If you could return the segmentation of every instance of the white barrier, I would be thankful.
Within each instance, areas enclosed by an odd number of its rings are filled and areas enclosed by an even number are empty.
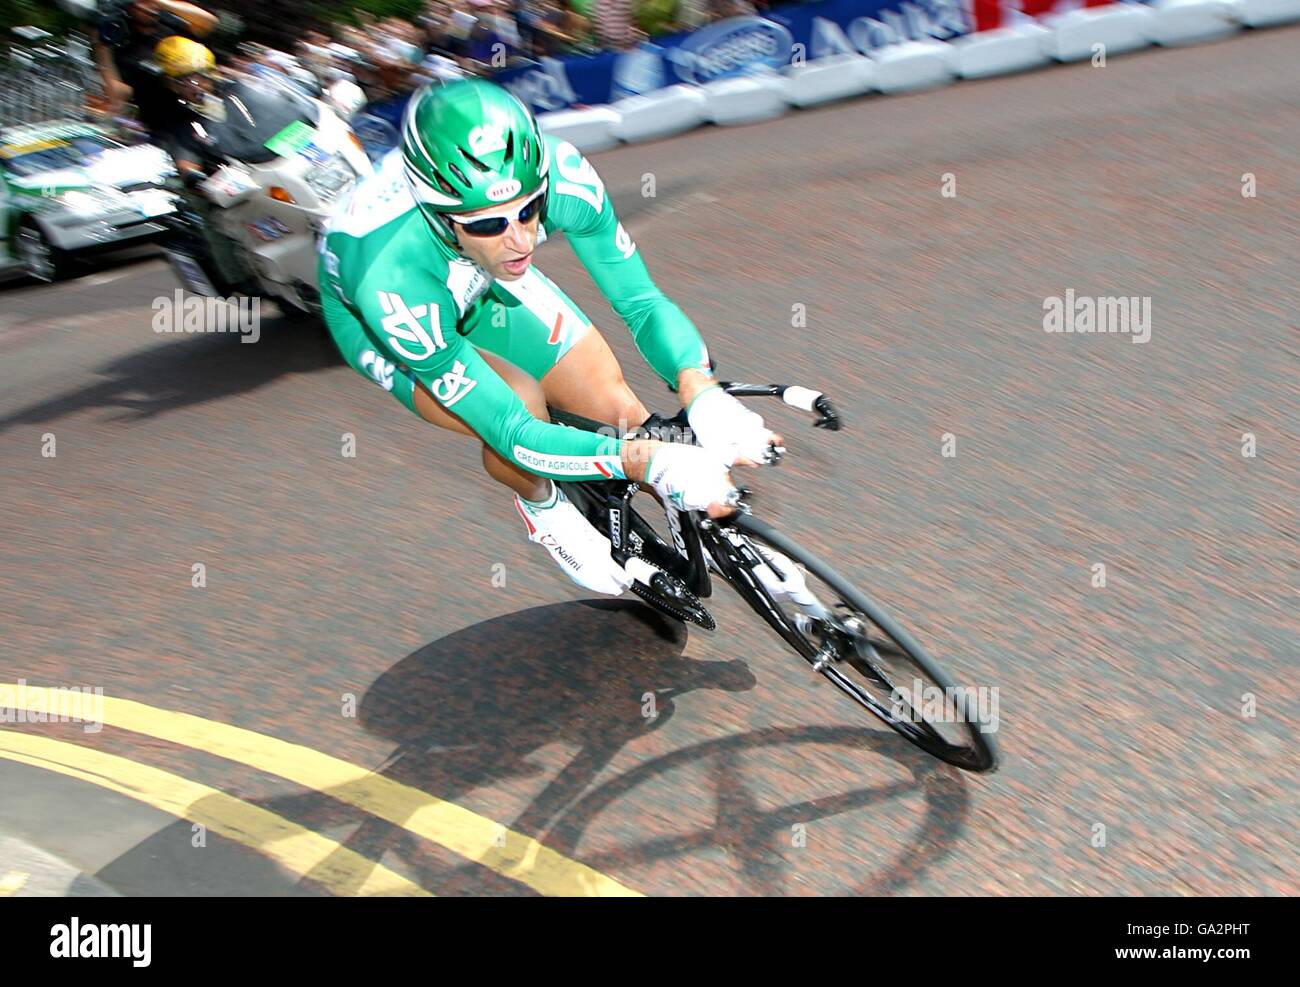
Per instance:
[[[1236,14],[1243,24],[1255,28],[1273,26],[1300,20],[1300,0],[1236,0]]]
[[[785,71],[787,100],[796,107],[808,107],[863,94],[872,89],[875,63],[864,56],[852,54],[840,54],[817,59],[800,66],[790,66]]]
[[[579,110],[564,110],[539,114],[536,119],[541,130],[567,140],[579,150],[585,153],[603,150],[616,146],[619,142],[616,129],[621,118],[616,110],[608,106],[598,106]]]
[[[961,78],[981,78],[1028,70],[1047,63],[1050,59],[1044,49],[1044,37],[1049,30],[1035,23],[1026,23],[954,38],[949,44],[949,68]]]
[[[680,84],[604,106],[537,114],[541,130],[563,137],[584,152],[599,151],[619,144],[672,136],[708,122],[725,125],[759,122],[781,116],[790,106],[807,107],[860,95],[873,89],[889,94],[943,86],[957,77],[979,78],[1021,71],[1043,64],[1047,57],[1066,62],[1096,57],[1099,45],[1107,56],[1137,50],[1152,44],[1177,45],[1217,39],[1238,31],[1241,25],[1264,27],[1300,20],[1300,0],[1153,0],[1147,3],[1114,3],[1101,7],[1076,9],[997,29],[959,37],[948,43],[931,39],[902,41],[872,52],[870,56],[836,54],[801,65],[712,81],[701,85]]]
[[[950,45],[932,40],[919,41],[905,41],[885,47],[873,54],[875,69],[874,88],[885,93],[897,93],[931,88],[951,83],[953,75],[948,65]]]
[[[620,113],[621,119],[615,130],[617,136],[624,141],[635,142],[665,138],[694,128],[708,121],[707,98],[698,86],[679,84],[646,95],[629,97],[613,103],[611,107]]]
[[[1163,46],[1190,44],[1219,39],[1238,32],[1241,26],[1235,18],[1232,5],[1226,0],[1152,0],[1151,41]]]
[[[739,125],[769,120],[784,114],[789,108],[785,91],[786,81],[783,75],[771,72],[723,79],[706,83],[702,86],[707,102],[708,118],[717,125]]]
[[[1106,56],[1137,50],[1150,45],[1152,10],[1145,5],[1116,3],[1101,7],[1078,9],[1042,18],[1042,22],[1049,30],[1049,34],[1044,36],[1044,52],[1058,61],[1066,62],[1092,58],[1095,54],[1093,45],[1102,45]]]

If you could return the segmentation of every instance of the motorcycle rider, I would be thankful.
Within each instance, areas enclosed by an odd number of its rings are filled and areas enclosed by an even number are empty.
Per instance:
[[[200,6],[180,0],[100,0],[93,35],[94,51],[108,105],[113,116],[121,116],[128,100],[135,104],[139,121],[152,137],[164,128],[172,108],[173,99],[156,67],[154,51],[159,42],[172,35],[200,38],[209,35],[219,22],[217,17]]]
[[[190,221],[185,249],[194,255],[207,270],[213,285],[225,294],[242,292],[252,274],[243,260],[237,246],[210,221],[214,207],[202,189],[202,182],[222,164],[222,157],[209,137],[208,126],[224,118],[225,106],[217,94],[216,62],[212,52],[199,42],[180,36],[171,36],[160,42],[155,50],[155,61],[173,102],[165,121],[155,132],[155,139],[172,157],[183,186],[182,194]],[[203,259],[211,260],[212,264],[202,264]]]

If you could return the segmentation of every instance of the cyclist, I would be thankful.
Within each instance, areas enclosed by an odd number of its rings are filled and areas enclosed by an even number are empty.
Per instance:
[[[551,480],[625,478],[640,481],[681,507],[720,517],[731,512],[736,492],[728,468],[776,461],[782,439],[712,380],[711,363],[697,328],[653,283],[634,243],[617,218],[596,170],[572,144],[542,132],[526,106],[497,84],[477,79],[426,87],[413,96],[403,121],[402,143],[337,206],[321,242],[321,291],[325,320],[346,361],[428,422],[481,439],[486,472],[512,490],[531,541],[542,544],[576,584],[616,596],[631,580],[611,556],[611,547]],[[588,317],[532,263],[535,247],[561,232],[630,331],[643,358],[679,394],[699,446],[620,437],[647,419],[648,411],[627,385],[615,357]],[[620,426],[620,436],[596,434],[548,423],[546,405]]]

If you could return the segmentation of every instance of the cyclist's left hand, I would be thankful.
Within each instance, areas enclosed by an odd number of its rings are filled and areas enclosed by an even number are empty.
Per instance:
[[[775,463],[784,451],[782,437],[765,427],[762,418],[720,387],[715,386],[700,393],[691,404],[687,415],[690,426],[701,446],[721,457],[725,465],[754,466]]]

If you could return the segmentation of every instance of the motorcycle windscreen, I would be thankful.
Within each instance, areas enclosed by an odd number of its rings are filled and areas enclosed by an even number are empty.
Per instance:
[[[206,119],[204,126],[215,148],[224,156],[251,164],[259,164],[294,154],[309,142],[319,120],[319,106],[295,86],[262,79],[245,78],[223,86],[220,95],[222,120]]]

